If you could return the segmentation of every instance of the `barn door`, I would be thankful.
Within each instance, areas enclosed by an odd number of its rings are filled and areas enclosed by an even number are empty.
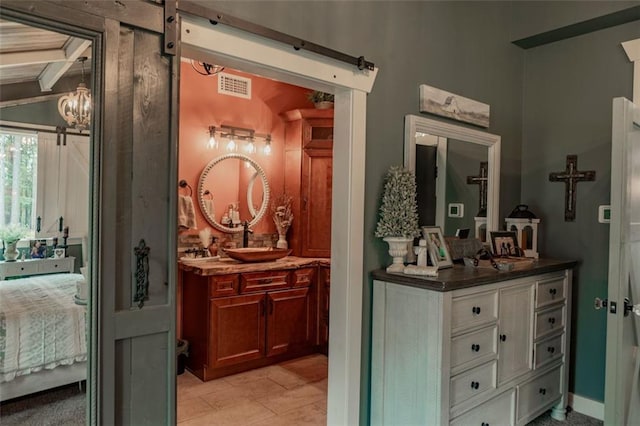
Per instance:
[[[106,19],[106,46],[104,68],[105,105],[104,112],[103,157],[101,162],[100,237],[100,266],[101,294],[100,335],[99,424],[161,425],[175,423],[175,310],[173,290],[175,224],[170,221],[176,208],[171,192],[175,192],[175,160],[172,156],[170,130],[172,98],[172,58],[162,55],[163,35]]]
[[[610,230],[608,307],[605,400],[605,425],[637,425],[640,417],[640,355],[639,351],[640,339],[640,108],[624,98],[616,98],[613,104],[612,171],[611,182],[611,223]]]

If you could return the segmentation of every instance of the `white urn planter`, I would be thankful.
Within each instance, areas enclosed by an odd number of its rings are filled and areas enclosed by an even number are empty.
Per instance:
[[[5,243],[5,247],[6,247],[3,255],[5,260],[5,261],[10,262],[16,261],[19,256],[19,252],[17,249],[17,241],[15,241],[11,242]]]
[[[402,273],[404,270],[404,259],[408,252],[408,244],[413,241],[413,238],[401,237],[384,237],[383,240],[387,242],[389,246],[389,254],[393,259],[393,263],[385,269],[386,271],[391,273],[395,272]]]

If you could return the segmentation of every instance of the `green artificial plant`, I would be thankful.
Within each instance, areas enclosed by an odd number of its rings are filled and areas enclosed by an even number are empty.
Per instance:
[[[28,229],[23,226],[19,224],[10,224],[0,229],[0,240],[8,244],[14,243],[27,235]]]
[[[332,94],[320,91],[312,91],[307,94],[307,98],[313,103],[324,102],[334,102],[334,95]]]
[[[420,230],[418,224],[418,216],[417,209],[415,176],[413,172],[399,166],[391,166],[386,176],[382,201],[379,211],[379,218],[375,232],[375,237],[399,237],[412,238],[420,235]]]

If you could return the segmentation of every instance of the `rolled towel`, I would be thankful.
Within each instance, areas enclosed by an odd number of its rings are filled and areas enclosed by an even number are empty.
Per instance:
[[[185,229],[195,229],[197,228],[194,205],[191,196],[180,195],[179,198],[178,224],[180,228]]]

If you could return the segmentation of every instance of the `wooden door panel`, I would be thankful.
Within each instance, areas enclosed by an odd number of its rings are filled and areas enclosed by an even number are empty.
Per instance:
[[[333,159],[331,150],[321,149],[323,150],[305,150],[303,154],[301,201],[301,256],[314,257],[330,257],[331,241],[331,224]]]
[[[267,322],[267,356],[281,354],[304,347],[312,343],[313,337],[313,328],[311,300],[309,288],[299,288],[299,289],[271,292],[267,294],[268,317]]]
[[[232,365],[247,361],[258,359],[264,356],[265,334],[265,294],[244,295],[210,300],[210,328],[209,366],[214,368]]]

